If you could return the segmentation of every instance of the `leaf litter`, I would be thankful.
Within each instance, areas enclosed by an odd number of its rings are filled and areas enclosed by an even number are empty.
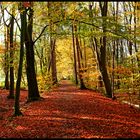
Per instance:
[[[60,86],[56,87],[50,92],[44,91],[41,95],[44,99],[40,101],[26,103],[27,99],[27,91],[21,91],[20,104],[21,110],[24,116],[12,117],[14,110],[14,100],[11,99],[7,100],[8,91],[1,89],[0,92],[0,138],[140,138],[140,110],[137,108],[133,108],[126,104],[124,104],[117,100],[114,100],[104,97],[99,93],[89,90],[81,90],[77,87],[73,85],[68,81],[65,80],[61,82]]]

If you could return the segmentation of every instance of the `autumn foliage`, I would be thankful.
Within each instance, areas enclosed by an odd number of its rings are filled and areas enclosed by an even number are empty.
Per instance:
[[[51,92],[45,92],[41,94],[44,99],[36,102],[26,103],[27,91],[21,91],[21,97],[20,102],[23,116],[16,117],[12,117],[13,111],[13,100],[8,100],[7,102],[6,96],[8,92],[5,90],[1,90],[0,93],[1,100],[0,107],[0,137],[3,138],[140,138],[140,133],[139,129],[140,125],[140,111],[136,108],[130,108],[130,106],[126,104],[123,104],[118,101],[104,97],[98,93],[88,90],[80,90],[69,82],[67,81],[62,81],[59,87],[54,88]]]
[[[111,1],[87,2],[49,2],[51,1],[41,2],[24,1],[20,2],[0,2],[0,84],[0,138],[123,138],[137,138],[140,136],[139,125],[140,121],[139,119],[140,113],[138,108],[140,108],[140,62],[139,19],[139,2],[115,2]],[[66,79],[71,81],[76,84],[73,85]]]
[[[31,6],[31,2],[23,2],[23,6],[26,7],[30,7]]]

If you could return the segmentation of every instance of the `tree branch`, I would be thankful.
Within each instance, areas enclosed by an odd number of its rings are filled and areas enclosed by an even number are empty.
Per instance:
[[[93,26],[97,28],[102,30],[102,27],[100,27],[92,23],[87,22],[78,20],[79,19],[74,19],[70,18],[65,20],[71,21],[75,21],[86,24],[87,25]],[[121,37],[127,40],[129,40],[129,38],[128,38],[124,36],[122,36],[124,35],[120,33],[120,34],[115,31],[105,29],[107,30],[105,31]],[[49,25],[48,23],[46,26],[44,26],[40,34],[39,35],[33,42],[35,45],[35,43],[42,35],[45,30]],[[59,21],[54,21],[53,24],[54,24],[64,21],[62,20],[57,20]]]
[[[44,27],[39,35],[33,42],[34,45],[35,43],[42,35],[45,30],[49,25],[48,23],[45,27],[44,25]],[[52,23],[55,24],[61,22],[63,20],[59,20],[54,22]]]
[[[10,21],[9,24],[6,24],[6,22],[4,16],[4,8],[3,10],[2,5],[0,5],[1,6],[1,10],[3,19],[4,25],[6,25],[8,28],[10,24]],[[7,22],[9,20],[8,18]]]
[[[13,15],[13,13],[12,15],[5,7],[5,9],[9,15],[11,15],[12,19],[13,17],[15,21],[16,22],[19,29],[21,32],[21,29],[17,21],[17,20]]]

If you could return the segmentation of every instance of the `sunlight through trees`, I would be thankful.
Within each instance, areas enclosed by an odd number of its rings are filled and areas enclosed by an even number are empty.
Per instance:
[[[0,68],[0,75],[1,77],[0,86],[9,90],[8,98],[15,98],[15,106],[18,106],[20,95],[20,89],[28,89],[28,96],[27,101],[41,100],[41,93],[46,90],[48,90],[58,85],[60,81],[65,79],[73,81],[81,89],[90,89],[95,90],[107,97],[115,99],[121,94],[128,94],[130,102],[140,99],[140,53],[139,46],[140,42],[139,27],[139,18],[140,2],[116,2],[111,1],[107,2],[1,2],[0,5],[0,58],[1,63]],[[131,99],[134,94],[135,99]]]

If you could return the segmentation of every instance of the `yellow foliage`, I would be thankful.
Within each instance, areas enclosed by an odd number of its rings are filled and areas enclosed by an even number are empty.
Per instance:
[[[129,75],[129,77],[132,73],[133,72],[129,69],[131,68],[127,68],[122,66],[117,66],[119,67],[114,68],[114,70],[110,67],[107,68],[110,73],[114,71],[114,73],[119,74],[125,75]]]
[[[40,75],[37,77],[38,83],[39,91],[46,90],[47,90],[51,87],[53,82],[52,82],[50,74],[45,74],[47,75],[42,75],[44,76]]]
[[[135,5],[136,6],[140,6],[140,2],[136,2]]]
[[[100,74],[98,71],[94,71],[96,72],[88,73],[89,72],[80,73],[82,76],[82,78],[88,78],[93,79],[97,79]]]
[[[5,48],[1,45],[0,46],[0,53],[4,53],[5,52]]]

